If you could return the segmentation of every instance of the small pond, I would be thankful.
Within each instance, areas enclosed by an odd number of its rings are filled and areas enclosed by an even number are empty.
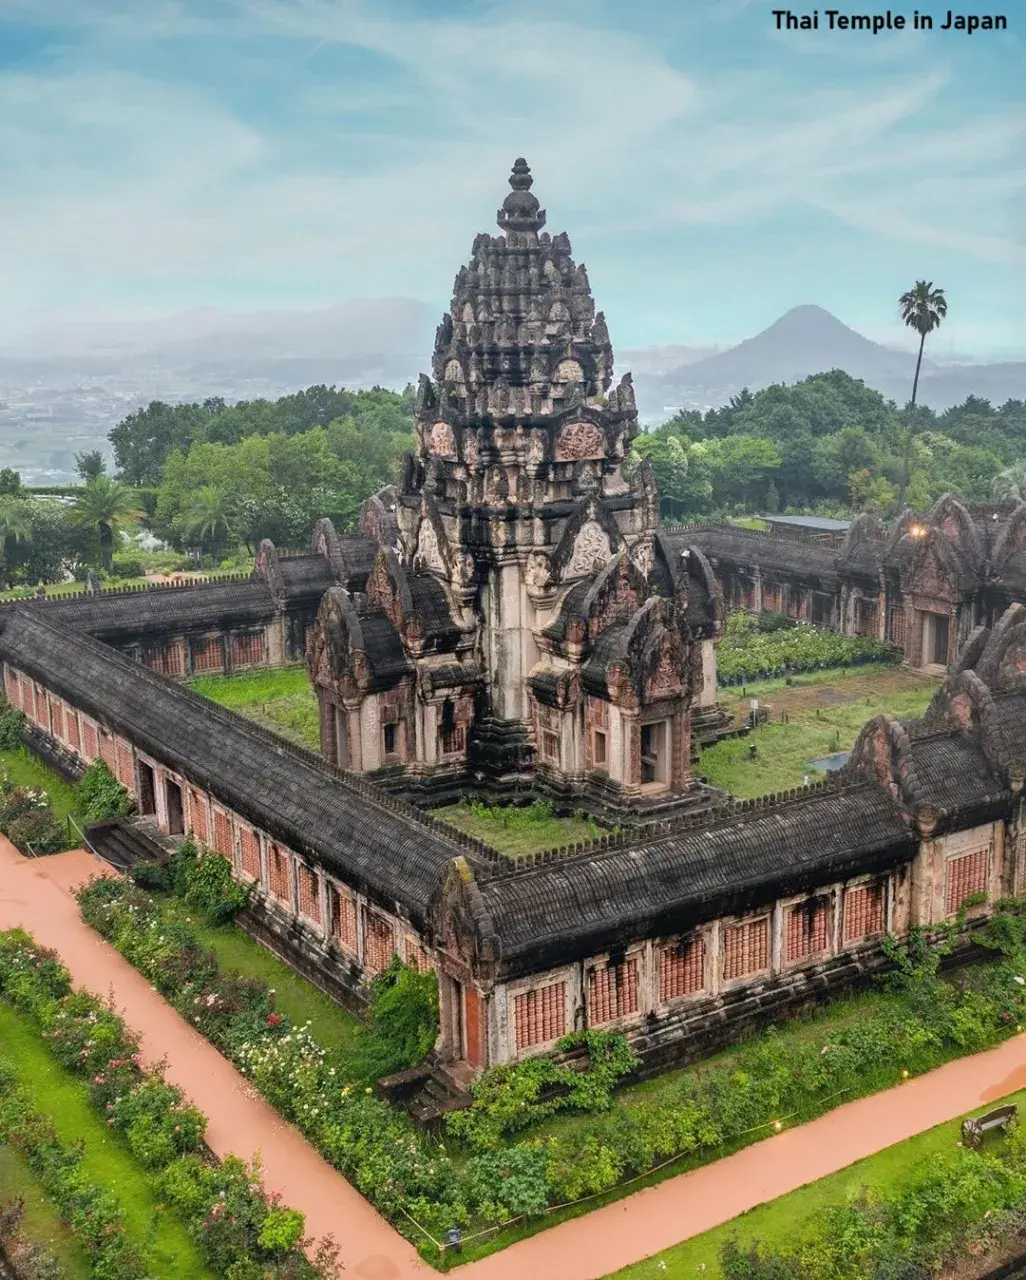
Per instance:
[[[819,759],[808,762],[810,767],[829,772],[839,770],[848,760],[850,755],[850,751],[842,751],[831,754]]]

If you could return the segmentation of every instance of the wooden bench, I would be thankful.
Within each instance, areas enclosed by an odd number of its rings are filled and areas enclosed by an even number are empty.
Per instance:
[[[964,1145],[975,1149],[979,1148],[986,1133],[998,1129],[1005,1129],[1017,1115],[1017,1105],[1012,1104],[997,1108],[983,1115],[966,1119],[962,1124],[962,1137]]]

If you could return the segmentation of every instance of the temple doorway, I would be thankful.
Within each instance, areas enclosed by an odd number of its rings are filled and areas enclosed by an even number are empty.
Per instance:
[[[165,786],[166,796],[168,833],[173,835],[178,834],[184,834],[184,814],[181,788],[174,782],[168,779]]]
[[[667,721],[662,720],[641,725],[641,782],[643,786],[664,785],[668,782],[668,742]]]
[[[148,815],[156,813],[156,804],[155,781],[153,768],[140,759],[137,763],[138,781],[137,790],[138,810],[140,814]]]
[[[923,612],[922,651],[924,665],[934,665],[946,667],[948,662],[950,619],[948,615],[929,612]]]

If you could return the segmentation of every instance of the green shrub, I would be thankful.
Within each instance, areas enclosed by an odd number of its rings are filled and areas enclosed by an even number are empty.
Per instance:
[[[22,731],[25,721],[25,716],[23,712],[12,706],[4,696],[0,695],[0,750],[15,750],[22,745]]]
[[[88,821],[97,822],[128,815],[134,807],[130,793],[116,778],[104,760],[96,760],[86,770],[75,790],[84,816]]]
[[[145,576],[146,568],[144,560],[140,553],[133,552],[115,553],[112,559],[113,576],[125,579],[140,578]]]
[[[736,612],[728,617],[724,637],[717,649],[717,673],[720,684],[734,684],[779,675],[786,671],[797,672],[874,662],[899,662],[903,656],[902,651],[893,645],[862,636],[843,635],[802,622],[796,623],[789,619],[774,622],[778,615],[762,617]]]
[[[179,847],[171,858],[168,875],[172,890],[213,925],[227,923],[247,905],[252,891],[251,886],[240,884],[233,876],[231,863],[219,853],[201,848],[190,837]]]
[[[369,1072],[378,1078],[420,1064],[434,1048],[439,1028],[438,985],[434,972],[420,973],[404,964],[395,956],[387,969],[373,980],[369,1023],[371,1032]]]
[[[40,789],[23,788],[13,785],[6,770],[0,764],[0,829],[21,852],[35,854],[56,852],[69,847],[68,830],[53,811],[47,793]]]

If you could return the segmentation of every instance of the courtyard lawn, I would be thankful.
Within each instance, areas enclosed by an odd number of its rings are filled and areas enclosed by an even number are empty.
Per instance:
[[[537,851],[595,839],[609,830],[587,817],[556,817],[551,803],[536,800],[530,807],[488,806],[480,803],[465,802],[432,810],[433,816],[484,842],[501,853],[513,859]]]
[[[14,749],[0,751],[0,759],[14,784],[20,787],[45,790],[48,794],[53,808],[59,819],[65,820],[70,816],[82,827],[84,820],[74,787],[32,753],[25,746]]]
[[[316,752],[320,750],[318,713],[316,698],[304,666],[264,669],[231,676],[216,675],[196,677],[187,682],[196,692],[251,719],[287,739]]]
[[[216,926],[208,924],[178,899],[168,894],[159,894],[160,903],[168,912],[188,921],[203,946],[215,954],[219,968],[262,981],[275,991],[275,1006],[297,1025],[310,1024],[310,1031],[323,1046],[336,1051],[345,1063],[359,1060],[367,1032],[359,1020],[280,960],[238,926],[231,924]]]
[[[810,762],[851,748],[865,721],[885,712],[902,721],[922,716],[941,680],[899,668],[880,665],[846,668],[793,677],[789,686],[783,678],[720,691],[719,701],[738,726],[749,714],[749,699],[758,698],[761,707],[770,710],[772,720],[747,735],[722,741],[702,752],[694,771],[707,777],[710,784],[743,799],[801,786],[806,774],[813,779],[823,776]],[[752,743],[757,748],[754,760],[749,753]],[[788,723],[780,723],[781,713],[787,713]]]
[[[607,1280],[683,1280],[701,1274],[705,1280],[724,1280],[719,1258],[724,1243],[733,1238],[743,1246],[757,1241],[770,1245],[784,1245],[801,1233],[802,1227],[831,1205],[842,1204],[862,1188],[884,1190],[912,1172],[913,1166],[950,1151],[960,1140],[961,1118],[930,1129],[824,1178],[768,1202],[731,1221],[607,1277]],[[987,1109],[1011,1103],[1026,1104],[1026,1090],[987,1104]]]
[[[183,1224],[158,1202],[143,1168],[91,1108],[86,1087],[55,1061],[28,1020],[0,1001],[0,1048],[17,1065],[20,1081],[30,1093],[35,1107],[49,1117],[63,1140],[70,1143],[82,1138],[85,1150],[84,1169],[89,1180],[114,1192],[123,1208],[126,1227],[134,1241],[146,1251],[160,1280],[208,1280],[211,1276]]]
[[[19,1198],[24,1198],[25,1211],[20,1226],[21,1233],[26,1239],[44,1246],[63,1268],[64,1280],[89,1280],[90,1272],[88,1257],[75,1241],[61,1220],[54,1204],[39,1183],[21,1155],[12,1147],[0,1145],[0,1205]]]

